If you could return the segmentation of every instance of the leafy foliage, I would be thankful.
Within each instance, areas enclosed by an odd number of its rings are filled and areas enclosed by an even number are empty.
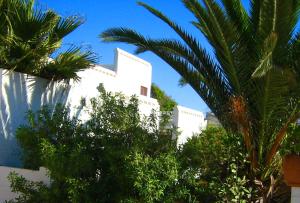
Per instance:
[[[151,89],[151,97],[156,98],[160,106],[160,111],[167,112],[172,112],[174,108],[177,104],[170,96],[166,95],[166,93],[157,86],[158,85],[152,84]]]
[[[174,184],[174,180],[177,180],[179,176],[178,169],[179,166],[176,157],[172,154],[163,153],[154,158],[148,155],[145,155],[141,153],[136,153],[128,157],[130,161],[129,165],[132,175],[135,175],[135,177],[131,177],[134,179],[134,187],[141,196],[144,203],[145,202],[160,202],[164,199],[164,202],[173,202],[178,198],[183,197],[179,195],[184,195],[184,193],[178,195],[175,193],[168,194],[172,188],[170,186],[170,182]],[[188,192],[187,190],[182,192]],[[176,185],[171,185],[173,187]]]
[[[257,190],[251,181],[246,150],[240,135],[227,134],[223,128],[210,128],[198,135],[191,138],[177,150],[175,142],[172,138],[173,133],[169,130],[157,130],[157,123],[153,116],[147,120],[141,121],[137,109],[137,100],[133,97],[129,103],[125,102],[123,96],[106,93],[102,91],[100,99],[92,99],[91,119],[85,124],[74,118],[70,120],[68,110],[58,106],[53,115],[49,108],[44,108],[36,114],[28,113],[29,126],[24,126],[19,129],[17,134],[24,151],[24,159],[28,167],[35,168],[44,164],[49,170],[52,183],[49,188],[40,183],[34,183],[26,180],[22,177],[12,174],[10,178],[13,190],[23,194],[13,202],[143,202],[174,202],[180,200],[184,202],[249,202],[257,198]]]
[[[20,192],[27,195],[22,195],[18,197],[14,200],[8,201],[8,203],[19,202],[30,202],[32,203],[43,202],[45,199],[50,200],[55,193],[55,192],[51,190],[45,185],[41,182],[34,182],[26,180],[24,177],[20,176],[17,173],[13,172],[9,175],[8,180],[9,180],[11,184],[12,192]],[[54,201],[48,201],[49,203],[52,202],[54,203]]]
[[[300,125],[298,124],[294,124],[290,126],[288,130],[287,136],[284,141],[282,147],[281,151],[280,151],[282,156],[289,154],[295,154],[300,155]]]
[[[54,195],[44,195],[44,186],[35,186],[19,177],[11,178],[13,188],[22,194],[20,199],[14,202],[36,202],[36,195],[30,192],[34,188],[41,191],[41,202],[171,202],[188,198],[188,190],[181,188],[177,185],[179,177],[179,164],[176,157],[176,141],[173,137],[175,129],[159,129],[155,113],[148,118],[142,119],[138,110],[138,100],[133,97],[128,101],[120,94],[107,93],[103,88],[99,86],[100,96],[91,100],[90,119],[84,123],[76,118],[70,118],[68,109],[59,106],[53,111],[46,107],[35,113],[28,113],[29,124],[18,129],[17,137],[24,150],[24,162],[26,167],[33,168],[44,166],[48,169],[52,184],[45,194],[52,193]],[[14,184],[17,180],[21,184]]]
[[[100,86],[100,96],[88,102],[85,110],[89,111],[90,118],[84,123],[76,118],[70,118],[69,109],[58,105],[55,110],[45,107],[36,113],[28,112],[28,125],[20,127],[17,132],[17,137],[23,149],[23,156],[25,167],[34,169],[44,165],[49,171],[49,175],[52,181],[49,187],[40,183],[31,182],[16,174],[10,174],[10,180],[12,189],[22,195],[17,199],[10,202],[43,202],[47,203],[62,202],[121,202],[125,203],[144,202],[187,202],[191,203],[212,202],[248,202],[257,198],[257,191],[250,180],[249,165],[246,149],[240,135],[228,134],[223,128],[209,128],[198,135],[193,136],[184,144],[177,148],[175,139],[176,129],[166,128],[157,122],[155,112],[150,117],[142,118],[138,112],[138,100],[133,97],[128,101],[120,94],[114,94],[107,92]]]
[[[50,80],[79,79],[76,72],[88,68],[91,64],[96,62],[95,56],[89,51],[81,52],[79,47],[72,47],[65,52],[57,53],[57,50],[61,47],[63,38],[79,27],[83,22],[82,18],[75,16],[64,18],[60,16],[52,10],[43,11],[35,6],[35,0],[0,0],[0,23],[0,68],[21,72],[45,78]]]
[[[249,202],[254,201],[257,197],[257,193],[254,186],[250,181],[249,162],[247,159],[247,154],[241,136],[226,133],[224,129],[212,127],[199,134],[192,137],[181,147],[180,154],[182,165],[183,174],[189,173],[193,174],[194,179],[184,179],[187,186],[199,200],[203,200],[205,202]]]

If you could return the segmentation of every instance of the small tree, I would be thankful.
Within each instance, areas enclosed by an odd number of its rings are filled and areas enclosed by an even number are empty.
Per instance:
[[[254,201],[257,197],[253,185],[250,181],[249,168],[249,163],[247,160],[247,153],[241,138],[233,134],[228,134],[224,129],[220,128],[210,127],[198,135],[195,135],[187,140],[187,142],[181,147],[180,154],[180,159],[182,163],[183,170],[193,174],[195,178],[185,182],[197,198],[205,201],[203,202],[249,202]]]

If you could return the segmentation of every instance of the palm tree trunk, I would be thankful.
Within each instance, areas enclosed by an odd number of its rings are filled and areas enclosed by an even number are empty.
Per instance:
[[[268,154],[267,155],[267,164],[270,165],[276,153],[277,152],[279,147],[282,142],[282,141],[286,134],[286,132],[290,124],[296,122],[296,121],[300,116],[300,112],[298,112],[291,116],[285,124],[279,131],[271,148]]]

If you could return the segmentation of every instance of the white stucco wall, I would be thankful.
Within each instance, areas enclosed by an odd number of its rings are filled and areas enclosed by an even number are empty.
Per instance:
[[[150,114],[152,109],[158,110],[159,106],[156,100],[150,98],[151,80],[151,73],[152,69],[151,64],[117,48],[114,64],[106,66],[96,65],[87,70],[77,73],[81,78],[80,82],[76,82],[70,81],[69,84],[54,82],[50,82],[44,79],[16,72],[9,72],[0,68],[0,105],[1,109],[0,116],[0,165],[17,167],[21,165],[20,158],[21,151],[15,138],[16,129],[21,125],[26,123],[26,113],[30,110],[36,111],[40,109],[42,105],[54,106],[59,103],[70,105],[72,111],[72,115],[80,116],[83,120],[87,118],[87,114],[79,108],[81,99],[84,98],[88,101],[99,94],[97,88],[101,82],[108,91],[117,92],[121,92],[129,97],[134,94],[140,98],[140,112],[146,116]],[[148,96],[140,96],[140,86],[144,86],[148,88]]]
[[[186,142],[189,137],[191,137],[195,133],[200,133],[206,126],[206,121],[203,119],[205,118],[203,113],[186,107],[181,106],[177,105],[179,106],[176,106],[173,112],[173,124],[178,127],[178,129],[181,133],[178,138],[178,144],[182,144]]]
[[[116,54],[114,64],[110,65],[96,65],[84,71],[77,73],[81,78],[80,82],[76,82],[71,81],[67,84],[55,82],[50,82],[44,79],[15,72],[8,72],[0,68],[0,105],[1,109],[0,116],[0,165],[17,167],[21,165],[20,158],[21,153],[15,138],[15,132],[18,127],[26,122],[25,115],[30,109],[34,111],[39,110],[43,105],[54,106],[59,103],[70,105],[73,115],[77,116],[84,120],[88,118],[88,114],[80,108],[80,102],[83,97],[87,101],[98,95],[97,87],[101,82],[107,91],[117,92],[121,92],[128,97],[132,95],[138,96],[140,103],[139,107],[141,114],[147,116],[154,110],[158,111],[159,107],[158,102],[154,99],[150,98],[152,75],[152,68],[151,64],[120,49],[116,49]],[[205,125],[203,113],[183,107],[179,106],[174,111],[174,124],[182,131],[182,135],[178,138],[180,143],[184,142],[192,133],[197,132]],[[147,87],[147,96],[140,95],[141,86]]]
[[[152,76],[152,68],[151,64],[143,60],[120,49],[116,49],[115,53],[115,57],[114,64],[110,65],[96,65],[87,70],[78,73],[81,79],[80,83],[72,83],[72,87],[69,94],[69,98],[72,98],[72,105],[79,105],[81,98],[85,98],[87,100],[98,95],[97,87],[101,82],[107,91],[116,92],[121,92],[127,96],[135,95],[139,97],[143,104],[140,108],[141,112],[148,115],[149,113],[149,106],[151,106],[157,109],[157,101],[151,98],[150,97],[151,86]],[[141,86],[147,87],[148,91],[147,96],[140,95]],[[146,102],[148,105],[144,105],[146,100]]]
[[[0,203],[6,202],[4,201],[7,200],[11,200],[17,197],[19,195],[17,194],[12,192],[10,187],[10,183],[7,178],[8,176],[11,172],[15,172],[20,175],[24,176],[28,180],[38,182],[42,182],[47,185],[51,184],[50,183],[50,180],[48,176],[47,177],[47,172],[45,168],[42,167],[38,170],[37,171],[22,169],[15,168],[5,167],[0,166]]]
[[[47,104],[48,105],[54,106],[58,103],[66,103],[70,86],[62,83],[52,83],[44,79],[15,72],[9,72],[6,70],[0,69],[0,109],[1,107],[0,116],[0,166],[20,166],[20,151],[15,136],[16,129],[22,124],[24,124],[26,120],[26,113],[30,110],[36,111],[40,109],[40,107]]]
[[[300,187],[291,187],[291,203],[299,203],[300,201]]]
[[[147,97],[150,97],[150,93],[152,81],[152,67],[150,63],[143,60],[139,58],[120,49],[116,49],[116,56],[115,63],[117,74],[117,79],[120,85],[120,91],[128,95],[140,95],[140,87],[142,86],[147,87],[148,91]]]

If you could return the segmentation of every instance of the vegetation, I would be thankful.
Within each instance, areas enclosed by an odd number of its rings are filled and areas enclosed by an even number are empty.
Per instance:
[[[241,137],[231,134],[226,133],[224,129],[212,127],[206,130],[199,135],[196,135],[188,139],[188,141],[181,147],[180,154],[180,159],[182,164],[182,168],[190,173],[192,173],[195,178],[185,183],[193,195],[204,202],[254,202],[257,197],[257,192],[254,186],[250,181],[249,162],[247,159],[247,153]]]
[[[177,104],[175,101],[162,90],[156,85],[154,84],[152,84],[151,89],[151,97],[157,99],[158,102],[160,106],[160,111],[167,112],[172,112],[174,108]]]
[[[21,194],[14,202],[150,202],[249,202],[253,201],[274,202],[288,202],[289,192],[282,180],[282,175],[280,171],[281,155],[288,153],[299,153],[299,126],[294,124],[300,116],[299,72],[300,35],[295,25],[299,22],[300,1],[294,0],[279,1],[273,0],[265,1],[251,0],[249,11],[245,9],[240,0],[201,0],[181,0],[186,8],[193,14],[195,19],[192,23],[206,38],[214,51],[211,56],[198,39],[175,23],[161,12],[144,3],[138,3],[163,21],[175,31],[181,39],[153,39],[126,28],[112,28],[100,34],[105,42],[124,42],[137,46],[137,53],[151,51],[164,60],[182,76],[181,84],[188,83],[206,103],[222,124],[225,129],[210,128],[198,136],[194,136],[178,149],[173,138],[177,133],[174,129],[166,128],[164,119],[159,123],[154,112],[149,118],[142,119],[138,112],[138,100],[133,97],[127,103],[122,95],[107,93],[100,87],[100,97],[91,100],[90,119],[86,122],[70,117],[69,109],[59,106],[53,111],[45,106],[38,113],[29,112],[28,117],[28,125],[20,128],[17,133],[17,137],[24,151],[23,157],[25,166],[33,169],[43,165],[47,168],[52,181],[50,186],[29,181],[15,174],[10,175],[12,190]],[[0,0],[0,68],[22,72],[52,80],[80,79],[76,73],[95,62],[95,58],[91,52],[81,52],[80,47],[72,47],[65,52],[57,53],[62,44],[62,39],[83,23],[82,19],[76,16],[62,18],[51,10],[43,11],[34,6],[34,0]],[[176,103],[154,85],[153,94],[159,101],[163,111],[171,111]]]
[[[249,202],[257,198],[257,192],[249,179],[249,163],[246,150],[242,141],[241,137],[226,133],[223,128],[210,128],[199,135],[193,137],[178,149],[174,137],[177,131],[158,125],[154,114],[145,120],[139,116],[137,98],[132,98],[126,102],[123,96],[106,92],[100,87],[100,97],[91,100],[90,119],[85,123],[75,118],[70,118],[69,110],[61,106],[57,106],[54,112],[45,107],[38,112],[28,114],[28,125],[20,127],[17,132],[17,137],[24,151],[23,158],[25,167],[34,169],[44,165],[49,171],[49,175],[52,181],[50,186],[29,181],[17,174],[11,174],[9,177],[13,191],[19,192],[21,196],[12,202],[32,203],[43,202],[47,203],[62,202],[145,202],[149,203],[160,202],[199,202]]]
[[[202,202],[237,202],[241,203],[245,202],[257,202],[260,198],[260,189],[252,180],[250,169],[250,163],[247,155],[247,151],[243,141],[242,136],[226,132],[223,128],[214,127],[210,127],[198,135],[196,135],[189,139],[181,148],[179,158],[181,162],[182,170],[184,170],[183,174],[189,173],[192,178],[185,179],[183,183],[189,190],[192,195]],[[274,183],[277,191],[272,196],[270,202],[282,203],[289,202],[290,194],[289,188],[279,180],[278,182]],[[280,173],[280,167],[275,167],[273,174]]]
[[[172,129],[159,130],[155,114],[144,120],[139,115],[137,98],[132,98],[127,103],[121,94],[114,95],[106,92],[100,87],[100,97],[91,100],[90,119],[84,124],[76,118],[70,118],[67,108],[57,107],[53,115],[48,108],[43,108],[38,113],[28,113],[29,125],[21,127],[17,132],[17,137],[24,151],[24,163],[27,168],[36,168],[44,165],[48,170],[53,183],[46,191],[43,185],[35,185],[15,175],[10,176],[13,190],[23,193],[16,202],[136,202],[172,202],[178,199],[185,199],[187,191],[176,186],[179,175],[179,164],[176,158],[176,140],[172,139],[174,133]]]
[[[137,46],[136,53],[151,51],[165,61],[182,76],[184,82],[188,83],[206,103],[222,124],[227,131],[241,134],[248,152],[248,158],[251,164],[251,180],[257,184],[264,202],[269,202],[276,189],[273,185],[281,180],[281,175],[277,173],[277,167],[280,163],[278,152],[287,132],[289,126],[300,116],[299,99],[299,72],[300,35],[296,28],[299,18],[300,1],[292,0],[284,1],[268,0],[270,1],[251,0],[249,11],[245,9],[240,0],[204,0],[200,2],[196,0],[182,1],[189,12],[194,15],[195,19],[192,23],[207,39],[214,51],[212,56],[203,46],[200,41],[166,16],[161,12],[144,3],[138,3],[172,28],[182,40],[168,39],[152,39],[127,28],[114,28],[106,30],[100,35],[104,42],[124,42]]]
[[[300,125],[298,124],[292,124],[294,125],[290,125],[288,130],[287,135],[282,145],[282,147],[280,151],[282,156],[289,154],[295,154],[300,155]]]
[[[90,51],[82,52],[80,47],[71,46],[67,51],[59,53],[57,50],[61,48],[63,38],[78,28],[83,22],[82,18],[75,16],[64,18],[60,16],[52,10],[43,11],[36,6],[34,0],[0,0],[0,68],[7,69],[11,71],[16,71],[42,77],[51,80],[64,80],[73,79],[78,80],[79,78],[75,72],[88,68],[91,64],[96,62],[96,58]]]

